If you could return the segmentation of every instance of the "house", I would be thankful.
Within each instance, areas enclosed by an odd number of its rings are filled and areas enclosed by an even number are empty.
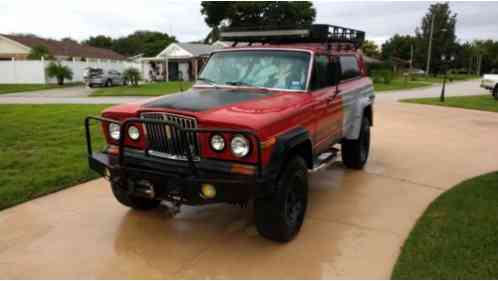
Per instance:
[[[156,56],[147,58],[143,57],[138,58],[142,65],[142,70],[145,80],[152,81],[161,81],[178,80],[182,79],[188,81],[197,79],[200,72],[211,52],[219,48],[223,48],[220,46],[215,46],[207,44],[193,43],[172,43]]]
[[[0,60],[26,60],[32,48],[36,46],[45,46],[48,50],[50,54],[58,60],[94,61],[103,61],[107,62],[118,61],[122,61],[127,58],[111,50],[84,45],[71,40],[58,41],[56,40],[42,38],[31,35],[14,35],[0,34]]]

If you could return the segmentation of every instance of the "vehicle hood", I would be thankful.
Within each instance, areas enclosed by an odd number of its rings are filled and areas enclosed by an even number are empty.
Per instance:
[[[144,104],[144,107],[149,108],[174,109],[174,110],[196,112],[202,112],[217,108],[236,104],[244,102],[257,100],[273,95],[268,92],[251,91],[238,89],[222,89],[210,88],[208,89],[192,89],[182,93],[164,96],[157,99],[151,102]]]
[[[497,80],[498,82],[498,74],[485,74],[483,77],[483,79],[492,80]]]
[[[206,126],[216,126],[220,125],[228,127],[237,128],[259,129],[270,125],[280,119],[284,118],[311,100],[309,95],[303,92],[295,92],[263,91],[254,89],[234,88],[194,88],[190,90],[182,93],[161,97],[143,104],[140,110],[141,112],[154,111],[161,111],[187,115],[192,116],[198,119],[200,123]]]

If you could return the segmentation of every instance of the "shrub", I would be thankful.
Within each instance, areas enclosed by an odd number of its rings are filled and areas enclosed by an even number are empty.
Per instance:
[[[131,68],[126,69],[123,73],[123,76],[126,81],[130,84],[134,86],[138,86],[138,83],[141,79],[140,71],[136,68],[131,67]]]
[[[393,76],[392,71],[387,70],[383,70],[385,71],[382,71],[382,75],[384,83],[386,84],[390,84],[392,80]]]
[[[392,71],[385,69],[381,69],[383,70],[372,71],[371,75],[372,75],[374,83],[379,83],[390,84],[393,78],[393,74]]]
[[[73,73],[71,69],[69,67],[61,65],[60,63],[51,62],[49,66],[46,68],[47,74],[49,78],[56,78],[57,80],[57,84],[59,85],[63,85],[65,79],[72,80],[73,78]]]

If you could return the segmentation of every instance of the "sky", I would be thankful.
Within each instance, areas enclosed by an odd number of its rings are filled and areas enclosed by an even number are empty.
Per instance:
[[[31,33],[39,36],[60,39],[66,37],[83,40],[91,36],[102,34],[115,38],[127,35],[137,30],[151,30],[172,33],[181,43],[203,39],[209,31],[200,12],[200,1],[177,1],[155,0],[139,1],[133,0],[73,0],[69,1],[55,0],[40,1],[32,0],[0,0],[0,33]],[[317,11],[316,22],[341,25],[366,31],[367,39],[372,40],[379,45],[396,33],[403,34],[413,34],[415,29],[419,25],[431,2],[345,2],[313,1]],[[477,39],[498,39],[498,2],[449,2],[453,12],[457,13],[457,37],[462,41]]]

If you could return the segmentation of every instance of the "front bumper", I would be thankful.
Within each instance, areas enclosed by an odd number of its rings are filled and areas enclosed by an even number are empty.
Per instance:
[[[110,122],[115,121],[97,117],[88,117],[85,121],[89,164],[91,168],[107,178],[117,186],[134,195],[164,200],[169,200],[191,205],[196,205],[225,202],[232,203],[242,203],[256,196],[265,196],[271,189],[272,184],[277,177],[272,173],[265,173],[260,164],[261,154],[258,143],[258,160],[256,165],[243,165],[227,161],[204,159],[197,161],[192,160],[192,157],[187,157],[189,161],[173,160],[151,156],[144,152],[125,148],[123,141],[120,142],[117,155],[104,152],[93,152],[89,126],[91,120]],[[166,121],[141,119],[129,119],[121,123],[122,137],[128,123],[146,122],[163,123],[178,127],[178,125]],[[206,198],[201,191],[203,185],[215,186],[216,194],[213,198]],[[144,192],[143,183],[148,182],[147,186],[153,186],[153,192]],[[234,172],[234,167],[246,169],[244,173]],[[205,131],[209,129],[187,129],[197,131]],[[249,132],[241,132],[247,134],[253,134]]]

